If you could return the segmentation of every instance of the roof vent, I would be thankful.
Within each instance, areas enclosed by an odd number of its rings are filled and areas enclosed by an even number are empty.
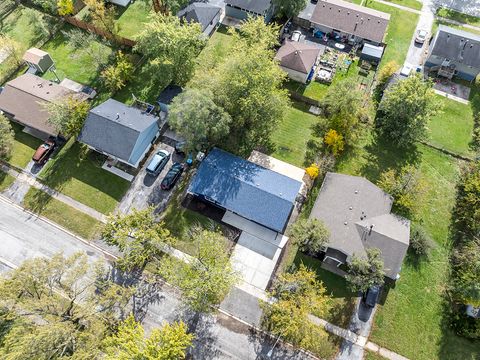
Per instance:
[[[374,224],[371,224],[369,228],[369,232],[368,235],[371,235],[372,231],[374,227]]]
[[[346,222],[345,220],[344,225],[347,226],[348,224],[347,220]]]
[[[351,206],[350,205],[349,210],[353,210],[353,207]]]
[[[360,192],[357,190],[355,190],[354,193],[357,194]]]
[[[116,119],[117,121],[120,117],[120,115],[118,112],[116,115]]]

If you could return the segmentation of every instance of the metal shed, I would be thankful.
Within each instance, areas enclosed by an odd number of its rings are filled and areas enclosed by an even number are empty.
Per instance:
[[[371,44],[365,43],[362,50],[360,57],[363,61],[364,60],[374,63],[379,63],[381,59],[383,54],[384,48],[383,46],[375,46]]]

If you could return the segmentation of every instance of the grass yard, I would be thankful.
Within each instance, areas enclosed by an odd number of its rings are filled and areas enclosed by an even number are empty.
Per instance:
[[[465,14],[451,9],[443,8],[439,8],[437,11],[437,16],[457,21],[462,23],[469,24],[475,26],[480,27],[480,17],[477,17],[470,15]]]
[[[24,207],[36,213],[49,219],[72,232],[86,239],[93,239],[100,231],[102,223],[95,219],[58,200],[55,199],[40,190],[31,188],[26,195],[23,202]]]
[[[473,117],[472,110],[470,106],[451,100],[441,96],[437,96],[443,105],[443,112],[432,119],[429,125],[430,133],[430,142],[435,145],[463,155],[468,155],[472,153],[469,144],[472,139],[473,123]]]
[[[41,140],[36,138],[29,134],[23,132],[23,126],[13,122],[11,122],[12,129],[13,129],[15,134],[14,139],[14,143],[11,154],[8,160],[9,163],[20,168],[25,168],[30,161],[35,151],[42,142]]]
[[[102,213],[107,214],[113,211],[123,196],[130,186],[129,182],[101,168],[104,160],[103,156],[89,150],[85,150],[80,144],[70,140],[56,156],[55,158],[47,163],[40,174],[40,178],[49,186],[78,201]]]
[[[311,128],[318,118],[316,116],[308,112],[308,106],[300,103],[293,102],[282,122],[277,127],[272,135],[272,139],[276,146],[276,149],[272,156],[279,159],[300,167],[304,166],[306,148],[308,140],[311,138]]]
[[[422,6],[422,4],[420,1],[414,0],[384,0],[398,5],[399,5],[403,6],[417,10],[421,10]],[[367,4],[368,3],[375,0],[367,0]]]
[[[434,22],[432,29],[432,34],[435,35],[439,25],[444,25],[453,28],[469,32],[475,34],[480,35],[480,30],[473,29],[464,27],[464,26],[453,24],[450,23],[442,20],[440,19],[435,19]]]
[[[0,171],[0,192],[1,192],[5,190],[13,184],[15,180],[15,178],[7,173]]]
[[[215,67],[218,62],[227,56],[233,45],[233,40],[232,36],[228,34],[228,29],[226,26],[220,25],[217,30],[212,36],[209,40],[206,47],[202,51],[197,60],[198,63],[197,68],[201,71]]]
[[[119,6],[117,6],[118,12],[118,17],[116,23],[119,29],[118,35],[131,39],[135,39],[136,35],[140,33],[143,29],[143,25],[148,21],[149,14],[153,13],[153,8],[151,0],[137,0],[130,4],[126,9]]]
[[[65,25],[53,38],[42,47],[42,50],[47,51],[51,56],[55,62],[56,72],[61,81],[66,77],[70,79],[86,85],[98,86],[99,80],[99,75],[102,68],[109,62],[114,51],[111,47],[99,39],[90,43],[87,48],[77,49],[71,46],[67,37],[63,32],[67,32],[75,29],[69,25]],[[51,72],[47,72],[43,77],[54,80],[56,76]]]
[[[365,351],[363,360],[384,360],[386,359],[382,356],[376,353],[374,353],[369,351]]]
[[[410,44],[412,38],[415,31],[418,19],[418,15],[407,11],[373,1],[368,1],[368,7],[391,14],[391,17],[384,41],[387,45],[380,67],[384,65],[390,61],[395,60],[400,66],[404,63]]]

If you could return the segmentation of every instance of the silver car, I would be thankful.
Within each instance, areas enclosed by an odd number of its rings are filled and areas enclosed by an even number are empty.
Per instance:
[[[415,38],[415,42],[421,44],[423,44],[426,40],[428,36],[428,31],[421,29],[419,29],[416,34]]]
[[[164,150],[160,150],[155,153],[155,154],[150,161],[146,169],[147,173],[153,176],[158,176],[158,175],[163,169],[167,163],[170,158],[170,154],[168,151]]]

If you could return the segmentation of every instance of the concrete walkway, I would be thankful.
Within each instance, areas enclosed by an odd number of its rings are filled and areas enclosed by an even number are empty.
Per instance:
[[[32,187],[42,191],[54,198],[74,208],[79,211],[88,215],[96,219],[101,222],[106,223],[107,217],[103,214],[81,203],[76,200],[57,191],[45,185],[37,180],[34,176],[24,172],[20,172],[4,164],[0,164],[0,170],[1,170],[16,178],[16,180],[12,186],[3,193],[18,204],[21,204],[25,195],[28,191],[30,187]]]

